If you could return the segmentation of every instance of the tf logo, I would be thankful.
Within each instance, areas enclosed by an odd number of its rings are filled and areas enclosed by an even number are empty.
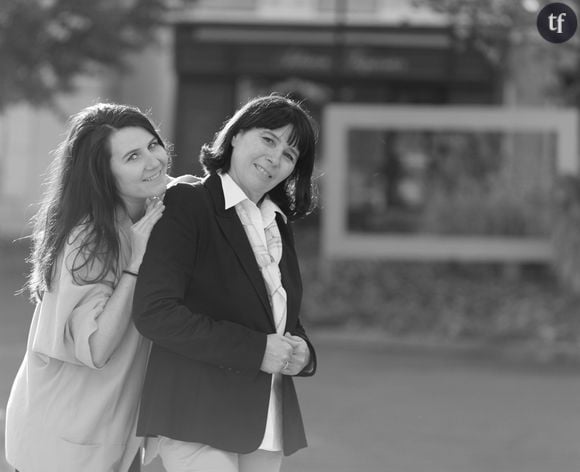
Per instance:
[[[546,40],[553,43],[562,43],[567,41],[575,34],[577,27],[577,17],[573,10],[568,6],[562,3],[550,3],[543,8],[538,14],[537,19],[537,28],[541,36]]]

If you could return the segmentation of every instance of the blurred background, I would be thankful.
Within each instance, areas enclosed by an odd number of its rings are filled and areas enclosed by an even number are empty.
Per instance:
[[[573,471],[580,462],[580,419],[578,415],[580,340],[580,192],[577,137],[580,100],[580,33],[564,44],[550,44],[537,33],[536,17],[547,1],[533,0],[1,0],[0,15],[0,421],[16,369],[23,354],[33,308],[24,295],[14,296],[24,282],[30,219],[43,192],[42,182],[53,151],[64,136],[67,116],[99,100],[129,103],[148,111],[176,152],[171,174],[201,174],[198,151],[241,104],[257,95],[278,92],[302,101],[320,125],[319,159],[316,172],[321,201],[316,212],[294,225],[305,288],[302,316],[320,350],[320,373],[315,378],[298,382],[311,448],[286,460],[283,471],[387,470],[416,472]],[[577,1],[564,2],[579,14]],[[160,471],[159,463],[146,470]]]

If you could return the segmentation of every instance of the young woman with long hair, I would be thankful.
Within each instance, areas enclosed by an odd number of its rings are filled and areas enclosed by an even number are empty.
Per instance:
[[[31,269],[27,286],[36,303],[25,355],[12,387],[6,414],[6,452],[8,463],[23,472],[125,472],[138,465],[136,458],[141,442],[135,432],[138,405],[150,343],[139,335],[131,320],[133,293],[150,232],[162,215],[164,205],[159,197],[166,191],[168,151],[156,128],[145,114],[131,106],[101,103],[86,108],[71,118],[68,134],[58,149],[50,169],[45,197],[36,215],[32,238]]]

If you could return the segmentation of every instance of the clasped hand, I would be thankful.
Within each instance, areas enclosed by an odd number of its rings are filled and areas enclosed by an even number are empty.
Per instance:
[[[286,333],[284,336],[277,334],[271,334],[267,336],[267,344],[261,366],[261,370],[267,373],[281,373],[285,375],[296,375],[308,364],[310,357],[309,347],[303,338]]]

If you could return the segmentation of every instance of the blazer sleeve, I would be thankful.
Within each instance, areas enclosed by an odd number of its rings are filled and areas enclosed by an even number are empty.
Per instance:
[[[188,358],[224,367],[230,367],[236,369],[259,370],[266,347],[266,335],[230,321],[212,319],[211,313],[193,312],[185,303],[185,294],[191,282],[191,277],[200,243],[200,228],[207,228],[214,211],[203,185],[179,184],[167,190],[165,197],[165,213],[152,231],[137,281],[133,304],[133,319],[138,330],[157,345]]]
[[[295,328],[291,334],[298,336],[305,340],[308,346],[310,354],[310,359],[308,364],[296,375],[305,377],[312,376],[316,373],[317,367],[317,357],[315,349],[313,345],[306,334],[304,329],[299,319]]]

